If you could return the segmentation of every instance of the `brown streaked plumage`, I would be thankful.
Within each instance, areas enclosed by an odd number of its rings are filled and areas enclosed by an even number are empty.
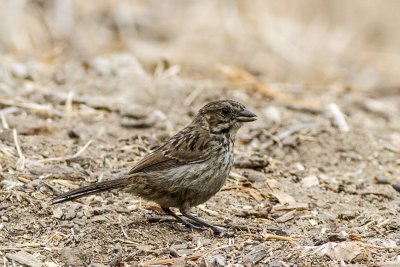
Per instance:
[[[243,122],[248,122],[256,120],[256,115],[248,110],[240,103],[230,100],[222,100],[209,103],[201,108],[191,123],[171,138],[164,144],[137,163],[128,174],[120,178],[105,181],[82,187],[60,195],[53,200],[53,204],[76,199],[87,195],[112,189],[121,188],[136,195],[157,202],[165,212],[173,216],[188,227],[198,229],[202,228],[182,218],[171,211],[170,207],[179,208],[183,216],[188,218],[197,224],[209,227],[216,233],[221,232],[220,228],[214,226],[188,213],[189,209],[206,201],[220,190],[229,174],[233,161],[233,149],[236,132],[241,127]]]

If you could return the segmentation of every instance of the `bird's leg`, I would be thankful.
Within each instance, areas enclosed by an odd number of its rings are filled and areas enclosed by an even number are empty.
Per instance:
[[[180,222],[184,224],[186,227],[198,230],[205,230],[205,228],[200,227],[193,224],[182,218],[177,215],[172,211],[168,208],[166,208],[162,207],[162,210],[169,215],[173,216],[175,218]]]
[[[205,221],[200,219],[189,213],[185,210],[182,208],[181,207],[180,211],[183,216],[192,220],[198,223],[211,229],[212,229],[215,234],[219,234],[225,231],[224,230],[224,229],[213,225]]]

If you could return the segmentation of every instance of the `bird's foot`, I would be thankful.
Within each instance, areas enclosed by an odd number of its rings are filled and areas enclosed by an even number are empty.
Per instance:
[[[201,227],[191,223],[187,221],[183,223],[185,224],[183,225],[185,225],[187,229],[192,229],[196,230],[203,231],[207,230],[207,228]]]
[[[219,235],[228,231],[228,229],[220,227],[214,226],[210,226],[210,229],[213,231],[214,235]]]

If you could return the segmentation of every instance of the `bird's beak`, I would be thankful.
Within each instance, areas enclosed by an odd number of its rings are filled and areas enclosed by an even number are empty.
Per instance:
[[[246,109],[243,109],[239,114],[238,112],[237,120],[241,122],[248,122],[255,121],[257,116],[257,115]]]

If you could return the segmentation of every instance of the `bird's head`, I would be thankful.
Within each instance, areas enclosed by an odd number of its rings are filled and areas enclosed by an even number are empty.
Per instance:
[[[244,122],[248,122],[255,121],[257,116],[249,110],[245,108],[245,106],[235,101],[231,100],[221,100],[219,101],[214,101],[207,104],[200,109],[194,120],[194,121],[199,123],[202,127],[210,131],[210,133],[216,134],[221,133],[231,133],[235,134]]]

